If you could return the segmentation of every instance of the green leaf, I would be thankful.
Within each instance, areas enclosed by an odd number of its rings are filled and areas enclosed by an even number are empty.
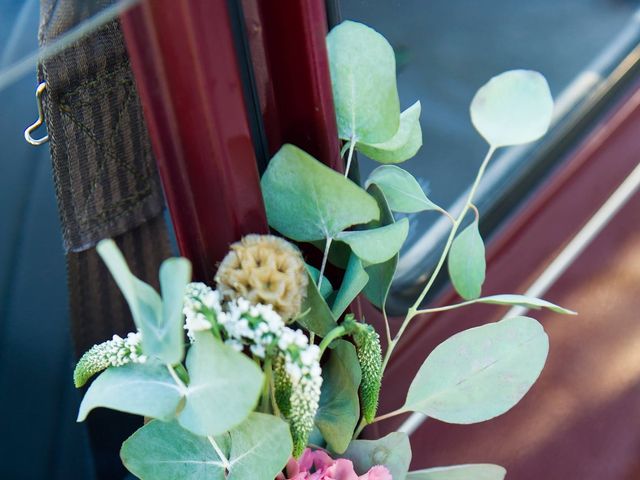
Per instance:
[[[514,305],[526,307],[532,309],[537,309],[546,308],[557,313],[572,315],[576,315],[576,312],[562,307],[545,300],[529,296],[512,294],[500,294],[498,295],[488,296],[477,299],[478,303],[496,304],[503,305]]]
[[[364,290],[364,294],[373,304],[379,308],[384,307],[397,266],[399,255],[395,254],[392,258],[382,263],[371,265],[365,268],[369,276],[369,281]],[[392,224],[395,220],[382,191],[376,184],[371,184],[367,190],[377,201],[381,212],[381,218],[379,222],[374,222],[374,227]]]
[[[422,132],[419,119],[421,108],[419,101],[400,114],[400,125],[398,130],[393,137],[384,142],[371,144],[360,142],[356,143],[356,149],[368,157],[381,163],[398,163],[403,162],[413,157],[418,151],[422,145]]]
[[[285,465],[291,453],[292,444],[287,424],[274,416],[256,413],[252,413],[247,420],[227,434],[216,437],[215,441],[229,461],[229,466],[226,475],[223,462],[208,439],[202,436],[198,436],[182,428],[175,422],[152,421],[138,430],[121,447],[121,458],[127,469],[143,480],[209,479],[214,480],[273,480]]]
[[[486,266],[485,255],[485,249],[483,241],[478,229],[478,221],[476,220],[464,229],[453,241],[448,257],[448,267],[451,280],[456,290],[464,299],[469,300],[474,299],[480,296],[482,284],[484,283]]]
[[[200,332],[187,355],[186,364],[190,380],[187,390],[185,406],[178,416],[179,423],[185,428],[198,435],[219,435],[239,424],[253,411],[258,401],[263,382],[263,374],[260,368],[245,355],[222,343],[209,332]]]
[[[435,210],[442,211],[442,209],[427,198],[419,184],[416,180],[410,173],[403,169],[393,165],[385,165],[377,168],[370,174],[366,182],[365,187],[375,184],[382,190],[388,203],[390,209],[397,212],[412,213],[430,210]]]
[[[403,480],[407,473],[411,459],[411,449],[408,437],[405,433],[399,432],[393,432],[384,437],[377,440],[353,440],[342,457],[352,460],[357,474],[363,474],[368,471],[371,467],[378,465],[385,465],[390,472],[394,480]]]
[[[398,130],[400,122],[400,114],[399,101],[396,83],[396,69],[393,49],[384,37],[374,30],[360,23],[345,21],[331,30],[327,37],[327,44],[334,101],[336,111],[339,137],[345,139],[355,138],[358,142],[375,143],[384,142],[392,138]]]
[[[269,224],[282,234],[297,241],[310,241],[336,237],[339,232],[352,225],[366,223],[379,217],[379,211],[375,200],[362,189],[344,176],[321,163],[300,149],[287,143],[274,156],[261,180],[262,191]]]
[[[213,480],[222,480],[226,479],[224,466],[210,442],[206,437],[198,436],[184,429],[176,422],[165,422],[154,420],[141,427],[122,444],[120,455],[123,463],[128,470],[142,480],[208,479]],[[215,439],[224,453],[228,456],[229,448],[229,439],[228,434]]]
[[[501,466],[490,464],[468,464],[461,465],[432,468],[413,472],[409,472],[406,478],[408,480],[504,480],[507,471]]]
[[[314,333],[321,337],[323,337],[330,331],[338,325],[326,301],[320,293],[310,273],[306,297],[304,298],[301,310],[303,314],[296,322],[309,331]]]
[[[352,254],[349,261],[348,266],[345,272],[342,283],[332,306],[332,312],[335,319],[340,317],[356,297],[363,289],[366,285],[369,279],[368,275],[364,269],[361,261],[356,255]]]
[[[231,432],[231,448],[229,460],[230,464],[228,480],[273,480],[278,473],[282,470],[290,457],[293,447],[288,424],[275,416],[258,413],[252,413],[247,420]]]
[[[322,284],[320,290],[321,295],[322,293],[323,298],[327,299],[333,292],[333,287],[328,279],[323,275],[323,279]],[[320,271],[311,265],[305,264],[308,272],[312,281],[317,285],[319,280]]]
[[[104,407],[124,412],[156,418],[169,419],[174,416],[183,396],[180,390],[167,370],[166,366],[154,363],[146,364],[127,364],[121,367],[110,367],[98,376],[90,386],[81,403],[78,415],[78,421],[84,421],[91,410],[100,407]]]
[[[323,437],[333,451],[341,455],[346,449],[350,442],[360,416],[358,390],[361,379],[361,372],[355,348],[351,343],[343,340],[337,340],[333,343],[329,360],[324,366],[322,373],[323,381],[319,408],[316,415],[315,422]]]
[[[367,230],[347,231],[338,234],[337,239],[348,244],[356,255],[369,264],[375,264],[384,262],[388,260],[398,253],[404,242],[407,236],[409,227],[408,219],[404,218],[394,223],[377,228]]]
[[[183,329],[182,304],[185,286],[191,279],[191,263],[185,258],[172,258],[164,261],[159,272],[165,303],[151,286],[135,277],[128,267],[124,257],[114,241],[106,238],[97,245],[97,250],[110,271],[129,305],[134,322],[142,334],[142,350],[148,357],[156,357],[166,364],[174,364],[180,362],[183,357],[184,333]]]
[[[448,423],[467,424],[485,421],[504,413],[519,402],[540,375],[548,353],[548,338],[542,327],[536,320],[526,317],[516,317],[469,329],[452,336],[434,349],[424,362],[410,387],[403,410],[416,411]]]
[[[151,286],[140,280],[131,273],[124,257],[114,241],[110,239],[105,239],[98,243],[96,249],[107,266],[128,304],[130,308],[134,322],[142,334],[142,348],[145,355],[158,357],[164,361],[165,354],[170,358],[175,356],[175,352],[165,351],[165,337],[171,329],[166,328],[162,320],[162,302],[160,296]]]
[[[493,148],[504,146],[528,143],[537,140],[547,132],[552,118],[553,110],[553,100],[546,80],[540,73],[528,70],[511,70],[503,73],[493,78],[478,90],[472,101],[470,109],[472,123],[478,131]]]
[[[169,258],[162,263],[159,273],[163,308],[163,331],[158,333],[158,337],[163,337],[163,361],[171,365],[182,362],[184,354],[184,331],[183,326],[184,320],[183,311],[184,295],[187,284],[191,281],[191,262],[185,258]]]

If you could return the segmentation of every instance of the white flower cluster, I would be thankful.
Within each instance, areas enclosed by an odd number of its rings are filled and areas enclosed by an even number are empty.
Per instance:
[[[147,357],[142,353],[141,342],[141,336],[139,332],[134,333],[129,333],[125,339],[115,334],[111,340],[95,345],[81,357],[74,372],[74,381],[77,386],[82,386],[90,378],[94,375],[111,366],[115,367],[119,367],[129,363],[146,363]]]
[[[263,359],[268,356],[278,357],[284,360],[284,367],[291,385],[290,406],[290,419],[293,433],[304,443],[313,427],[313,422],[319,403],[322,381],[320,363],[320,351],[317,345],[309,344],[308,338],[301,329],[295,330],[286,326],[279,314],[274,311],[271,305],[258,304],[254,305],[244,298],[229,301],[222,305],[220,293],[201,283],[188,285],[184,311],[186,318],[185,328],[192,339],[194,331],[211,329],[213,320],[225,334],[225,343],[240,351],[247,345],[255,356]]]
[[[215,321],[218,314],[222,312],[219,293],[213,290],[203,283],[195,282],[186,286],[183,308],[183,313],[185,316],[185,323],[184,327],[190,340],[194,341],[194,332],[210,330],[213,326],[211,320]]]

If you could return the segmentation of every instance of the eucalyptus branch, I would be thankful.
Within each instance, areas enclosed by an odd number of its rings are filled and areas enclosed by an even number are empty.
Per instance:
[[[356,143],[354,137],[351,137],[349,141],[343,146],[340,153],[340,157],[342,158],[347,150],[348,148],[348,155],[344,174],[345,178],[348,177],[349,172]],[[329,252],[333,238],[327,236],[320,271],[320,273],[317,286],[319,290],[322,284],[324,272],[326,268]]]
[[[452,226],[451,230],[441,256],[426,285],[414,304],[410,307],[400,328],[387,349],[383,361],[382,370],[384,371],[395,348],[399,340],[412,319],[418,314],[418,308],[433,285],[444,264],[456,234],[466,215],[473,205],[473,200],[480,182],[483,176],[487,166],[492,156],[495,151],[495,147],[491,146],[488,151],[480,167],[470,190],[465,204]]]

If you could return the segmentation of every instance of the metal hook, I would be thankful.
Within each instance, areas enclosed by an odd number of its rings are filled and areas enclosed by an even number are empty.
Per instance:
[[[36,95],[38,110],[38,119],[24,131],[24,136],[26,141],[30,144],[35,146],[39,146],[44,144],[49,141],[49,136],[48,134],[40,139],[36,139],[31,136],[32,131],[33,132],[45,123],[42,102],[42,95],[46,88],[46,83],[44,82],[39,84],[36,90]]]

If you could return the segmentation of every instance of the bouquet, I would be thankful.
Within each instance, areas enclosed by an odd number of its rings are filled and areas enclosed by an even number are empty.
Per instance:
[[[97,247],[128,303],[138,330],[94,346],[80,359],[73,377],[79,388],[95,376],[81,404],[78,419],[82,422],[94,408],[105,407],[144,416],[146,423],[122,444],[121,460],[133,474],[144,480],[206,479],[269,480],[330,479],[334,480],[503,479],[506,471],[500,466],[484,464],[440,467],[409,473],[411,450],[408,435],[396,431],[376,440],[358,438],[367,425],[408,412],[417,412],[448,423],[467,424],[486,421],[508,411],[524,396],[542,371],[548,352],[548,337],[536,319],[520,316],[462,331],[430,351],[407,392],[405,404],[396,411],[378,413],[378,401],[387,366],[409,324],[432,312],[480,303],[546,308],[565,314],[575,313],[544,300],[512,294],[480,296],[485,274],[484,244],[478,229],[479,213],[473,202],[476,190],[496,148],[535,141],[547,131],[554,106],[545,77],[536,72],[516,69],[494,77],[475,94],[470,109],[472,123],[490,145],[461,211],[448,212],[428,198],[412,175],[396,165],[414,156],[422,144],[420,101],[400,113],[393,49],[383,36],[363,24],[347,21],[333,28],[327,39],[337,124],[346,163],[345,174],[334,171],[294,145],[284,145],[272,159],[260,182],[269,224],[278,235],[248,235],[232,245],[210,283],[191,283],[191,263],[185,258],[169,258],[159,267],[160,293],[134,276],[113,240],[103,240]],[[437,265],[393,336],[384,308],[401,248],[408,234],[409,220],[394,220],[395,213],[416,213],[432,209],[451,220],[450,233]],[[446,262],[451,281],[463,302],[430,310],[421,306]],[[386,327],[381,333],[349,311],[350,304],[361,294],[382,311]],[[348,178],[355,150],[380,164],[361,187]],[[301,244],[312,244],[324,254],[317,266],[306,263]],[[341,283],[332,285],[325,275],[328,262],[343,270]],[[384,351],[379,336],[386,336]]]

